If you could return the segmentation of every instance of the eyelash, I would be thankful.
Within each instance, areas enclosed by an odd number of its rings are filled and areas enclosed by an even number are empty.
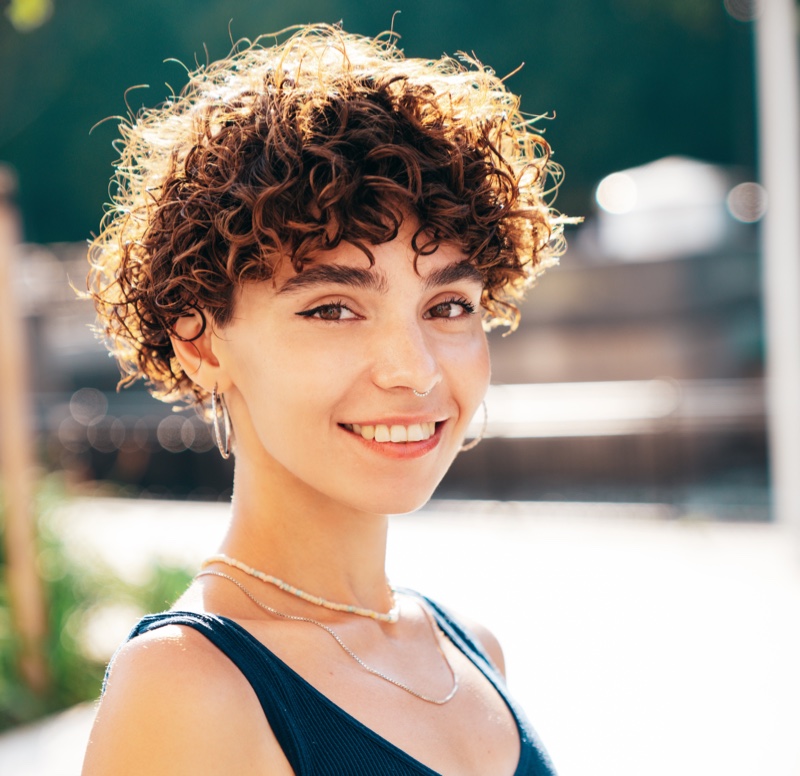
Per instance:
[[[323,304],[309,310],[298,312],[297,315],[309,318],[319,317],[318,314],[324,311],[342,310],[346,310],[352,313],[353,312],[342,299],[337,301]],[[319,320],[328,320],[320,317]],[[331,319],[335,321],[337,319]]]
[[[452,297],[436,304],[434,307],[441,305],[455,304],[461,307],[467,315],[473,315],[476,311],[475,305],[474,305],[468,300],[462,297]]]
[[[319,317],[320,320],[330,320],[335,321],[338,319],[325,319],[318,316],[324,311],[345,310],[352,313],[353,311],[345,304],[343,300],[333,302],[327,303],[305,311],[298,312],[297,315],[304,317],[311,318]],[[434,307],[454,304],[461,307],[466,315],[473,315],[476,311],[475,306],[468,300],[462,297],[452,297],[437,303]],[[446,316],[438,320],[445,320],[452,316]]]

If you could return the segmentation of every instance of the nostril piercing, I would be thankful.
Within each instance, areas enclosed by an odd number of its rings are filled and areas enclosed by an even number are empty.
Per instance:
[[[427,391],[423,392],[418,392],[417,390],[413,389],[412,388],[412,393],[419,398],[425,397],[425,396],[429,395],[432,389],[428,389]]]

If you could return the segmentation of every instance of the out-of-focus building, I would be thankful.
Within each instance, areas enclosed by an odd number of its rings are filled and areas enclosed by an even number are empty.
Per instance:
[[[513,497],[664,500],[675,504],[705,502],[730,517],[767,516],[766,446],[763,383],[763,335],[757,223],[767,207],[763,188],[746,180],[741,172],[686,158],[671,157],[611,174],[597,184],[597,210],[569,238],[570,247],[559,268],[546,272],[524,306],[521,328],[507,339],[493,335],[494,382],[527,385],[498,393],[494,418],[504,421],[504,434],[514,425],[527,431],[501,445],[493,440],[470,455],[483,461],[458,460],[448,484],[459,492],[457,478],[473,487],[478,481],[496,497]]]

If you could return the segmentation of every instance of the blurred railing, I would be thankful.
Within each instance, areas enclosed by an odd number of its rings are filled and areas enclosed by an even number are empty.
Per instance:
[[[488,419],[486,437],[534,438],[658,433],[683,429],[695,431],[763,429],[765,421],[764,388],[761,378],[718,380],[658,380],[496,385],[491,386],[487,397]],[[482,421],[478,416],[470,428],[477,435]]]

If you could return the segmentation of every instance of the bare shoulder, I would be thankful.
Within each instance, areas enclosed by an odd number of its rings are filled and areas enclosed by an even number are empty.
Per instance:
[[[114,657],[105,693],[99,706],[84,764],[83,776],[150,774],[192,775],[231,772],[244,775],[265,772],[264,763],[275,763],[269,774],[291,773],[251,687],[232,662],[201,634],[186,626],[169,625],[142,635],[126,643]]]
[[[459,623],[466,627],[471,634],[475,637],[479,644],[489,656],[493,664],[497,668],[501,675],[505,677],[505,661],[503,651],[500,643],[491,630],[482,624],[475,620],[458,612],[455,615]]]
[[[500,643],[491,630],[482,624],[475,621],[467,620],[465,624],[476,637],[479,640],[480,644],[488,654],[495,666],[499,671],[501,675],[505,677],[506,670],[504,654]]]

